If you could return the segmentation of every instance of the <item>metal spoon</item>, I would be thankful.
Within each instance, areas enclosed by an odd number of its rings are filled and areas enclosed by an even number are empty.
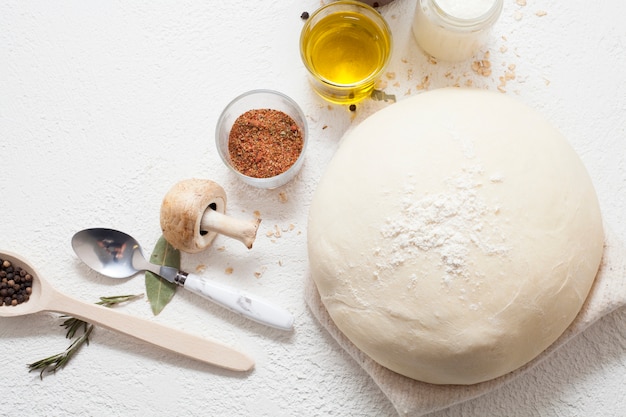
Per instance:
[[[32,291],[29,300],[15,306],[0,306],[0,317],[15,317],[45,311],[49,311],[69,315],[94,324],[111,329],[185,356],[228,369],[238,371],[246,371],[254,367],[254,361],[248,356],[219,342],[206,339],[147,320],[125,314],[110,308],[83,302],[68,296],[58,291],[39,275],[37,271],[22,258],[10,252],[2,251],[0,255],[0,259],[9,261],[15,266],[19,266],[32,275],[33,279]]]
[[[241,292],[236,288],[214,282],[176,269],[171,267],[156,265],[147,261],[138,242],[134,238],[123,232],[111,229],[102,228],[84,229],[72,237],[72,245],[79,258],[92,269],[112,278],[127,278],[141,271],[150,271],[171,282],[175,283],[228,309],[252,320],[278,329],[289,330],[293,329],[293,317],[289,312],[264,300]]]

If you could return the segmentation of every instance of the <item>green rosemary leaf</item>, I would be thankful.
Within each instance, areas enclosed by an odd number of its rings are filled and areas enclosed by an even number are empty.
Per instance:
[[[143,296],[143,294],[137,294],[135,295],[126,295],[116,296],[104,297],[100,297],[100,301],[95,304],[102,305],[106,307],[111,307],[118,304],[130,301]]]
[[[148,271],[145,275],[146,294],[151,306],[152,311],[155,316],[159,314],[172,299],[177,288],[177,284],[169,282],[153,273]],[[159,265],[168,266],[180,269],[180,262],[181,256],[180,252],[168,243],[162,235],[154,248],[150,258],[150,262]]]
[[[67,329],[66,338],[71,339],[73,338],[77,330],[79,330],[82,326],[84,332],[86,331],[87,323],[79,319],[73,318],[68,318],[61,324]]]
[[[64,367],[77,351],[85,344],[89,344],[89,337],[94,327],[93,325],[85,323],[85,330],[83,334],[71,343],[71,345],[63,352],[33,363],[28,365],[29,371],[40,370],[40,379],[43,379],[44,372],[54,373],[59,369]]]

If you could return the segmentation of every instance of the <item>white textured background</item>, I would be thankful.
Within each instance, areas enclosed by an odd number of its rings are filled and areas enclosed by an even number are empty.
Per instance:
[[[312,192],[344,131],[387,103],[370,102],[360,105],[355,115],[343,107],[326,105],[311,92],[297,51],[302,12],[317,9],[320,0],[255,2],[243,1],[48,1],[0,0],[0,248],[23,254],[60,290],[90,303],[101,296],[143,292],[143,276],[116,282],[92,272],[77,260],[70,246],[71,235],[84,227],[114,227],[135,235],[149,253],[160,235],[159,210],[162,197],[173,183],[189,177],[210,178],[224,186],[229,197],[228,213],[250,218],[257,209],[264,218],[253,250],[220,236],[206,253],[183,257],[183,268],[247,289],[283,305],[296,315],[296,332],[287,334],[246,321],[181,290],[160,316],[153,317],[145,299],[122,307],[123,311],[241,347],[257,359],[256,370],[244,375],[227,372],[189,360],[100,328],[65,369],[42,380],[27,371],[26,364],[61,351],[68,345],[58,318],[51,313],[0,321],[0,415],[56,415],[367,416],[394,416],[394,410],[376,386],[312,319],[302,297],[306,270],[306,215]],[[584,161],[596,185],[606,222],[623,240],[626,236],[626,78],[626,3],[615,0],[601,2],[530,0],[505,0],[504,13],[494,29],[489,47],[493,74],[485,78],[472,71],[470,62],[454,65],[428,62],[411,37],[410,27],[415,1],[398,0],[380,10],[393,28],[395,47],[384,90],[400,99],[430,89],[458,84],[496,90],[507,69],[515,75],[502,89],[543,112],[567,136]],[[609,315],[531,372],[493,393],[433,415],[448,416],[626,416],[626,310]],[[219,162],[213,141],[214,125],[223,107],[238,94],[254,88],[275,88],[295,98],[308,116],[311,138],[307,161],[298,179],[276,191],[259,191],[238,183]]]

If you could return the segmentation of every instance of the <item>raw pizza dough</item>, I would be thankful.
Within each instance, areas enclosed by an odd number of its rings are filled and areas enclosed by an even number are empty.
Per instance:
[[[590,289],[601,260],[604,236],[599,206],[592,183],[578,156],[559,132],[531,108],[501,94],[469,89],[440,89],[414,96],[381,110],[347,133],[321,180],[309,209],[308,246],[311,274],[325,306],[338,328],[361,350],[384,367],[411,378],[435,384],[473,384],[501,376],[529,362],[558,338],[578,313]]]

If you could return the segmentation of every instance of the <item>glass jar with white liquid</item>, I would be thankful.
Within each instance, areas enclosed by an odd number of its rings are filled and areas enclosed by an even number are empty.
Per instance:
[[[503,0],[418,0],[412,26],[412,31],[417,42],[424,51],[435,58],[445,61],[460,61],[474,56],[486,42],[489,31],[501,14],[503,6]]]

